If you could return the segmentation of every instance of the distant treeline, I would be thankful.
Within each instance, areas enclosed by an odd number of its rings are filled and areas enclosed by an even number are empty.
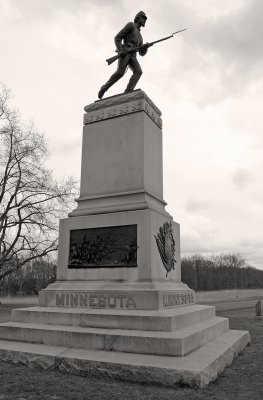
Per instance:
[[[247,263],[244,258],[237,254],[221,254],[216,256],[206,257],[199,255],[194,255],[182,258],[181,263],[182,281],[196,291],[205,291],[231,289],[242,289],[263,288],[263,270],[258,270]],[[9,275],[0,282],[0,296],[35,295],[41,290],[56,280],[56,267],[55,263],[38,260],[25,265],[20,269]]]
[[[216,256],[206,257],[199,255],[194,255],[182,258],[181,265],[182,281],[196,291],[206,291],[230,289],[242,289],[263,288],[263,270],[256,269],[247,263],[245,259],[238,254],[221,254]]]
[[[21,269],[15,270],[15,272],[5,277],[0,283],[0,296],[4,296],[35,295],[42,289],[48,286],[48,285],[56,280],[56,269],[57,271],[56,264],[45,261],[37,260],[39,261],[34,261],[23,266]]]

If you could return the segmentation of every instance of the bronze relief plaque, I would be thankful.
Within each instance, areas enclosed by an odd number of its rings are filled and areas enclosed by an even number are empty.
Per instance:
[[[137,225],[125,225],[123,226],[115,226],[95,228],[72,230],[70,232],[70,246],[68,268],[83,268],[128,267],[137,267]]]

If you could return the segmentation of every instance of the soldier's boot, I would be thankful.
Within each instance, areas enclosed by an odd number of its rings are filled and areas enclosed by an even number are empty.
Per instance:
[[[98,98],[101,99],[102,99],[102,98],[107,90],[104,86],[102,86],[98,93]]]

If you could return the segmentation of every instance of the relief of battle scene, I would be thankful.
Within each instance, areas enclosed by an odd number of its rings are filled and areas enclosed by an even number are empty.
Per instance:
[[[124,226],[118,226],[98,228],[71,230],[70,235],[69,268],[80,268],[113,267],[118,267],[137,266],[137,225],[126,225]]]

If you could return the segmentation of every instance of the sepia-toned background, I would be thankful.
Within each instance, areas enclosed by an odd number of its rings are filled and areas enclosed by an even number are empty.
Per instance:
[[[0,66],[0,80],[12,90],[13,102],[26,120],[33,120],[37,129],[45,133],[51,153],[49,164],[58,178],[74,174],[78,179],[80,174],[83,106],[96,100],[99,88],[115,70],[116,64],[108,66],[104,59],[115,55],[114,35],[142,9],[149,18],[142,32],[145,42],[156,40],[184,27],[189,29],[167,41],[150,48],[147,55],[139,59],[144,73],[138,85],[155,103],[163,112],[164,152],[164,198],[168,203],[167,209],[181,225],[181,237],[182,253],[204,253],[240,252],[254,267],[263,268],[263,214],[262,210],[263,196],[262,158],[263,146],[262,123],[263,80],[262,25],[263,2],[258,0],[134,0],[129,2],[125,0],[0,0],[1,61]],[[130,75],[128,70],[126,76],[106,93],[110,96],[122,92]]]

